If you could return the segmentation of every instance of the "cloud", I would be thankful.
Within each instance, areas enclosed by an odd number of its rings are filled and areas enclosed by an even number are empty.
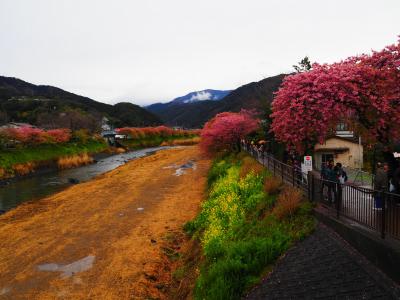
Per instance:
[[[198,92],[194,95],[191,96],[190,101],[197,101],[208,100],[212,99],[212,94],[209,92],[203,91],[199,91],[201,92]]]

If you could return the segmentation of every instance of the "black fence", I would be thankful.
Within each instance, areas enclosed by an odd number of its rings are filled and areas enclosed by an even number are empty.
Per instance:
[[[392,193],[380,191],[345,183],[346,184],[321,179],[318,173],[313,172],[303,173],[300,167],[286,164],[274,158],[271,154],[259,151],[254,147],[243,144],[243,149],[247,151],[277,177],[281,178],[283,182],[303,190],[310,201],[320,203],[330,210],[335,213],[337,218],[343,216],[350,219],[379,233],[383,239],[387,235],[400,240],[400,195]]]

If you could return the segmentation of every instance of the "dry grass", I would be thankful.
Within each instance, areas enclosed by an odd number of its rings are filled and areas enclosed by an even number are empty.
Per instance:
[[[282,181],[276,177],[268,177],[265,179],[264,186],[264,190],[267,194],[271,195],[275,195],[279,193],[281,189],[282,183]]]
[[[2,168],[0,168],[0,179],[3,178],[5,178],[6,174],[6,171]]]
[[[93,158],[88,155],[87,153],[83,153],[83,154],[65,157],[59,158],[57,162],[57,165],[59,169],[67,169],[89,164],[93,162]]]
[[[183,139],[179,139],[168,141],[166,141],[162,142],[161,146],[186,146],[198,144],[200,141],[200,137],[193,137],[195,138]]]
[[[36,164],[32,162],[30,162],[26,163],[13,165],[13,170],[17,175],[22,176],[26,175],[34,171]]]
[[[194,239],[190,239],[186,238],[184,242],[181,245],[182,258],[176,264],[171,267],[174,269],[172,279],[168,286],[167,295],[167,299],[193,299],[193,292],[196,280],[199,275],[199,267],[202,261],[201,250],[201,246],[198,240]]]
[[[118,154],[124,153],[127,151],[123,148],[119,147],[115,149],[115,153]]]
[[[264,168],[263,166],[254,159],[248,156],[247,156],[243,158],[240,173],[240,178],[244,178],[248,173],[252,172],[256,174],[257,175],[263,172]]]
[[[273,213],[280,219],[282,219],[286,217],[292,217],[298,208],[302,200],[302,194],[300,190],[296,188],[290,187],[282,191],[278,198],[275,206],[273,210]]]

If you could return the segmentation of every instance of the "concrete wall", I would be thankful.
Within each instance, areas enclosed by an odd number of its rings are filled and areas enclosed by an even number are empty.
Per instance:
[[[320,168],[320,165],[322,157],[322,153],[330,153],[334,154],[334,159],[335,163],[340,162],[344,167],[357,168],[362,167],[363,159],[363,147],[356,143],[349,141],[337,138],[330,138],[323,144],[316,144],[314,149],[327,149],[327,151],[320,151],[316,152],[315,157],[315,161],[317,168]],[[336,148],[347,148],[350,150],[339,153],[336,153],[329,149],[333,149]]]

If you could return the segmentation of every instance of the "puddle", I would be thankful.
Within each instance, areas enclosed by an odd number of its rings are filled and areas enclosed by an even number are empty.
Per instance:
[[[11,290],[11,288],[9,287],[5,287],[1,289],[0,290],[0,296],[4,295],[10,292]]]
[[[172,175],[176,176],[180,176],[186,174],[186,170],[189,169],[196,170],[197,166],[193,159],[188,161],[188,162],[184,164],[179,166],[175,164],[168,166],[162,168],[165,169],[176,169],[174,174]]]
[[[168,166],[162,168],[165,169],[174,169],[179,168],[179,166],[175,164]]]
[[[175,171],[174,175],[176,176],[180,176],[186,173],[184,170],[185,169],[179,168]]]
[[[91,268],[92,268],[94,260],[95,260],[95,256],[91,255],[90,255],[86,257],[67,265],[61,265],[54,263],[43,264],[38,266],[39,271],[61,272],[60,277],[63,278],[67,278],[77,273],[85,271]]]

